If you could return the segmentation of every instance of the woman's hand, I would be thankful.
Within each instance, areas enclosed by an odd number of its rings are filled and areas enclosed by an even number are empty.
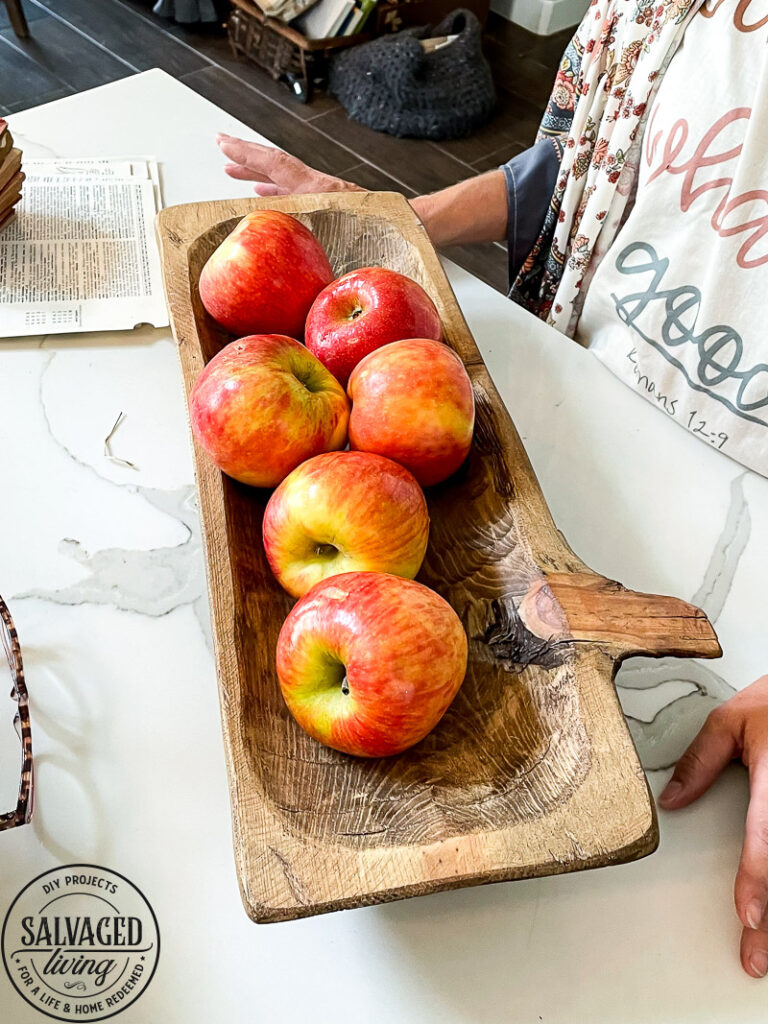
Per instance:
[[[366,191],[358,185],[313,169],[298,159],[279,149],[219,134],[216,140],[222,152],[231,162],[225,166],[225,172],[231,177],[254,182],[254,192],[262,197],[292,194],[349,191]]]
[[[415,197],[409,201],[435,246],[444,246],[505,240],[508,211],[504,171],[496,170],[466,180],[432,194]],[[254,192],[263,197],[292,194],[350,191],[367,191],[358,185],[313,169],[297,158],[278,149],[220,134],[216,138],[221,151],[231,162],[224,167],[230,177],[254,182]]]
[[[768,676],[764,676],[711,712],[700,732],[678,762],[672,777],[659,799],[661,807],[671,810],[686,806],[703,794],[732,759],[740,758],[749,770],[750,796],[744,843],[735,884],[735,902],[738,915],[744,927],[741,943],[741,960],[744,970],[753,977],[764,977],[768,971]]]

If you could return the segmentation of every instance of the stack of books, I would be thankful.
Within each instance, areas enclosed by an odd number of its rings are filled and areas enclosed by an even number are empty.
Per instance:
[[[21,198],[21,187],[25,177],[21,169],[21,151],[14,147],[11,133],[5,120],[0,117],[0,230],[13,214],[15,206]]]
[[[312,6],[295,20],[294,25],[306,38],[314,40],[353,35],[361,32],[369,16],[376,5],[377,0],[317,0]]]

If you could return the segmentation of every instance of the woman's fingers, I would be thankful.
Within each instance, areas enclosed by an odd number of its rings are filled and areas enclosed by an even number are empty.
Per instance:
[[[659,804],[666,809],[674,809],[686,806],[695,800],[707,790],[730,761],[739,755],[739,746],[731,726],[729,717],[723,706],[711,712],[699,733],[677,763],[672,777],[659,797]]]
[[[753,753],[749,763],[750,777],[750,798],[742,854],[736,879],[734,892],[737,911],[742,924],[747,928],[753,930],[764,928],[768,931],[768,916],[766,912],[768,903],[768,745],[757,754]],[[768,952],[768,935],[765,935],[766,947]]]
[[[249,180],[270,181],[283,187],[287,192],[304,192],[318,174],[301,161],[279,149],[253,142],[247,142],[226,136],[218,135],[217,140],[222,153],[243,170],[236,176]]]
[[[224,168],[225,173],[229,176],[237,179],[263,182],[269,180],[265,175],[239,164],[227,164]]]
[[[219,133],[216,140],[222,153],[234,163],[261,173],[266,173],[270,164],[272,155],[276,152],[275,148],[257,143],[243,140]]]
[[[230,177],[275,185],[280,191],[256,191],[261,195],[295,194],[336,191],[363,191],[357,185],[316,170],[297,158],[277,148],[243,140],[221,134],[216,137],[221,152],[232,162],[225,167],[225,171]]]
[[[254,192],[261,197],[270,197],[288,194],[288,191],[273,183],[259,183],[254,185]]]
[[[741,944],[741,961],[745,971],[753,977],[764,977],[768,972],[768,676],[764,676],[711,713],[700,732],[678,763],[672,778],[658,800],[662,806],[671,809],[686,806],[706,791],[730,760],[738,756],[750,770],[750,799],[741,858],[735,884],[734,895],[737,912],[744,927]]]
[[[768,932],[745,928],[742,934],[740,954],[741,962],[744,969],[751,977],[762,978],[768,973]]]

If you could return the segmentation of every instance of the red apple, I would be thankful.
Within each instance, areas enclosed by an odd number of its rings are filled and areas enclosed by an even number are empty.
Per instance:
[[[428,339],[410,339],[393,343],[376,350],[361,361],[351,375],[347,390],[353,404],[348,428],[351,449],[378,453],[398,462],[410,470],[422,486],[435,484],[447,478],[462,464],[470,449],[474,424],[474,402],[471,382],[460,358],[447,345]]]
[[[200,275],[199,290],[203,306],[218,323],[233,334],[283,334],[301,339],[307,313],[316,296],[334,277],[326,253],[314,235],[296,218],[275,210],[257,210],[245,216],[208,259]]]
[[[397,463],[375,454],[345,451],[319,455],[303,463],[289,474],[270,498],[263,520],[263,540],[269,564],[281,585],[296,598],[302,596],[323,578],[353,571],[374,571],[412,578],[418,573],[426,551],[429,531],[429,517],[423,492],[411,473]]]
[[[358,362],[369,353],[388,343],[407,338],[422,338],[441,339],[441,323],[436,307],[429,296],[419,284],[396,271],[379,267],[367,267],[347,273],[323,289],[314,301],[308,315],[305,330],[305,344],[344,386]]]
[[[322,580],[294,606],[282,627],[277,643],[277,672],[282,692],[291,714],[306,732],[329,747],[354,755],[376,757],[396,754],[420,741],[442,718],[464,679],[467,660],[467,638],[458,616],[445,600],[422,584],[383,573],[353,572]]]
[[[300,463],[322,452],[341,449],[346,444],[349,404],[343,389],[321,363],[296,340],[282,335],[253,335],[230,343],[212,358],[196,381],[189,397],[189,412],[194,436],[224,473],[247,484],[260,487],[275,487]]]

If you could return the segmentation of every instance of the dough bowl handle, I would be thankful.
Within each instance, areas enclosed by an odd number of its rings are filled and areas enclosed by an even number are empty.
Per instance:
[[[548,573],[532,584],[521,601],[518,610],[521,620],[528,630],[544,640],[594,643],[619,660],[636,655],[714,658],[721,656],[722,651],[715,632],[704,612],[688,602],[672,597],[635,592],[597,573]]]

